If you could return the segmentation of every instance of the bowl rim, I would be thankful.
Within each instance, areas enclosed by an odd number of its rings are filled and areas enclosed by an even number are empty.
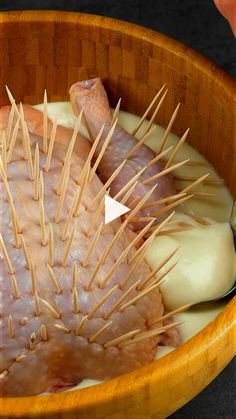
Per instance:
[[[178,374],[182,373],[186,363],[195,361],[204,363],[205,352],[210,349],[219,353],[219,348],[224,340],[229,343],[227,350],[219,363],[217,372],[209,372],[204,385],[200,382],[192,392],[192,396],[179,402],[178,409],[187,402],[213,380],[234,356],[236,345],[233,341],[236,334],[236,321],[235,317],[236,307],[236,296],[214,320],[196,335],[169,354],[143,367],[113,379],[94,386],[65,392],[42,396],[14,397],[0,398],[0,417],[25,415],[52,414],[67,412],[76,408],[76,412],[84,412],[89,409],[108,404],[120,403],[124,399],[127,406],[134,404],[130,396],[136,394],[150,386],[160,387],[163,382],[167,383],[174,371]],[[192,65],[199,68],[202,72],[214,75],[214,79],[236,103],[236,81],[210,60],[182,43],[158,32],[132,23],[112,18],[76,12],[40,10],[40,11],[26,10],[28,11],[5,11],[0,13],[0,25],[5,23],[30,22],[44,22],[48,23],[53,22],[78,23],[85,26],[101,27],[108,29],[112,28],[128,35],[136,36],[140,39],[157,45],[161,43],[167,44],[172,53],[184,59],[190,61]]]

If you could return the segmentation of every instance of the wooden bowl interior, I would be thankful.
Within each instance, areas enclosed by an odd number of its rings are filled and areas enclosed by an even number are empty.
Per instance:
[[[197,54],[176,42],[156,33],[128,24],[91,16],[81,16],[77,14],[49,12],[44,13],[30,12],[23,15],[18,13],[12,14],[10,20],[3,14],[0,30],[1,70],[0,104],[7,103],[5,84],[12,90],[17,101],[36,103],[42,102],[43,92],[46,87],[50,101],[68,100],[68,89],[76,80],[99,76],[104,80],[112,106],[122,97],[122,109],[141,115],[159,88],[165,83],[170,90],[156,121],[165,127],[171,114],[178,102],[181,102],[181,110],[174,126],[174,132],[182,135],[186,128],[191,128],[188,141],[211,161],[232,191],[236,194],[236,101],[235,86],[228,76]]]
[[[181,109],[172,130],[180,136],[189,126],[191,129],[188,141],[213,164],[232,192],[236,197],[236,104],[235,83],[219,69],[197,54],[186,47],[162,35],[143,28],[105,18],[70,13],[50,12],[19,12],[17,13],[1,13],[0,18],[0,50],[1,54],[0,73],[1,80],[0,91],[0,106],[8,103],[4,85],[8,85],[16,100],[33,104],[42,102],[44,89],[47,89],[49,101],[68,100],[68,89],[76,80],[99,76],[104,80],[112,106],[122,97],[122,109],[140,115],[146,108],[158,89],[166,82],[169,92],[157,119],[158,124],[166,126],[169,118],[177,103],[181,101]],[[113,392],[111,396],[108,383],[104,388],[107,392],[97,404],[91,389],[83,390],[88,402],[80,401],[83,408],[94,406],[90,417],[112,417],[112,408],[107,410],[104,401],[109,394],[121,413],[117,418],[123,418],[129,402],[133,407],[132,413],[143,411],[144,417],[164,417],[157,414],[165,415],[179,407],[200,390],[219,372],[232,356],[232,339],[228,337],[230,352],[225,348],[225,357],[213,371],[209,372],[208,378],[191,388],[185,398],[179,395],[178,402],[166,400],[165,407],[157,405],[155,401],[158,397],[156,389],[147,385],[143,375],[151,381],[151,372],[147,368],[144,375],[134,372],[128,383],[140,381],[131,399],[127,387],[125,395],[119,387],[120,400],[115,394],[118,384],[124,385],[126,378],[119,377],[111,387]],[[76,406],[76,397],[72,391],[71,396],[51,396],[47,406],[50,411],[69,409]],[[23,398],[22,407],[12,407],[14,412],[19,415],[31,410],[42,414],[43,409],[34,397],[33,406],[30,398]],[[170,358],[170,362],[177,362],[178,354],[182,354],[182,361],[176,364],[180,367],[187,360],[185,351],[182,349]],[[224,328],[222,333],[221,327],[222,317],[215,327],[215,332],[224,334],[227,325],[230,330],[230,321],[224,320]],[[199,358],[194,368],[200,371],[205,359]],[[10,405],[3,401],[3,409],[9,414]],[[144,416],[147,404],[151,416]],[[81,417],[90,418],[89,414],[81,413]],[[190,351],[193,347],[183,345]],[[182,383],[182,390],[188,388]],[[186,375],[182,374],[187,384]],[[17,401],[11,405],[17,406]]]

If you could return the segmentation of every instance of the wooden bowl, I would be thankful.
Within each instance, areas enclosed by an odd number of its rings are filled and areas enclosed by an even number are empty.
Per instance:
[[[175,134],[182,134],[187,126],[191,127],[189,142],[213,164],[235,197],[236,195],[236,83],[212,63],[185,46],[165,36],[141,27],[107,18],[75,13],[32,11],[0,13],[0,72],[1,76],[0,105],[6,104],[5,83],[13,91],[17,101],[36,103],[42,102],[44,89],[47,88],[49,101],[68,100],[68,87],[77,80],[99,75],[103,80],[114,105],[121,96],[123,109],[138,114],[142,113],[158,88],[167,82],[169,93],[158,119],[159,123],[166,126],[171,111],[180,100],[182,107],[174,127]],[[236,348],[235,311],[235,300],[230,302],[221,314],[212,323],[186,343],[165,357],[144,367],[97,386],[80,390],[41,397],[7,398],[0,399],[0,416],[5,417],[31,417],[35,415],[42,417],[94,419],[100,418],[161,418],[166,417],[191,399],[213,380],[233,357]],[[37,372],[32,380],[37,378]]]

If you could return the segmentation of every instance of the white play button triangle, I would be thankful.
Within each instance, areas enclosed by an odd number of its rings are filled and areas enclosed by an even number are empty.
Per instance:
[[[105,195],[105,224],[106,224],[114,220],[124,214],[131,210],[127,207],[121,204],[107,195]]]

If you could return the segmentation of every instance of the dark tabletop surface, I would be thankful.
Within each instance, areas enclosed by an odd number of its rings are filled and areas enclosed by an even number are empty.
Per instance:
[[[69,10],[104,15],[130,21],[156,30],[174,38],[186,44],[211,59],[232,76],[236,78],[236,41],[228,24],[215,7],[212,0],[63,0],[0,0],[0,10],[46,9],[61,10]],[[236,419],[236,359],[234,359],[212,383],[190,402],[168,418],[172,419]]]

